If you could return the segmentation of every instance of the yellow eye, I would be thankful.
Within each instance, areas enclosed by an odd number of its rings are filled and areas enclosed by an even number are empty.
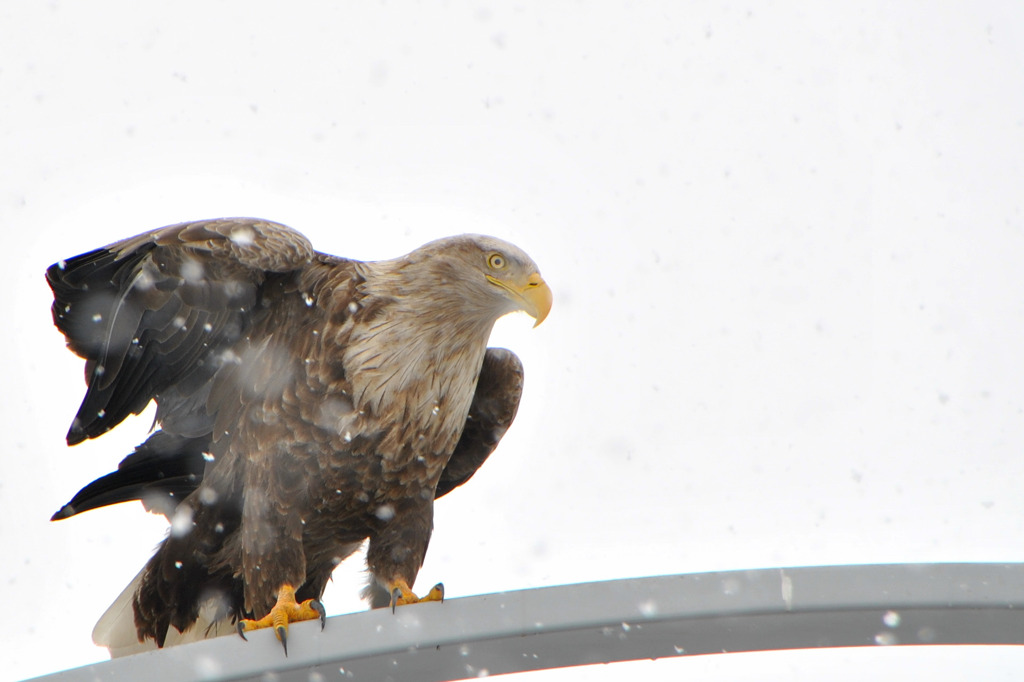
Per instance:
[[[492,253],[488,258],[487,262],[491,268],[496,270],[504,268],[506,264],[505,258],[499,253]]]

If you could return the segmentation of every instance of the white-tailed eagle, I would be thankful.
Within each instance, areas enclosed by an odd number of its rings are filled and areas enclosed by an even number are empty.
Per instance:
[[[54,515],[55,520],[120,501],[139,500],[172,520],[169,536],[97,627],[96,640],[117,649],[115,630],[127,620],[135,637],[163,646],[171,626],[180,632],[194,627],[202,609],[212,605],[214,617],[237,621],[238,632],[272,626],[286,645],[287,622],[325,617],[320,599],[334,567],[369,539],[367,558],[374,606],[419,601],[412,588],[432,534],[433,501],[468,480],[493,450],[515,416],[522,389],[522,366],[513,352],[486,346],[494,321],[511,311],[524,310],[541,323],[553,299],[534,262],[521,249],[491,236],[465,235],[436,240],[392,261],[360,262],[316,252],[305,237],[284,225],[258,219],[236,218],[183,223],[149,232],[50,266],[46,277],[54,293],[53,318],[71,350],[86,360],[87,392],[66,439],[70,445],[99,436],[155,400],[158,429],[112,472],[88,485]],[[424,599],[441,598],[434,589]]]

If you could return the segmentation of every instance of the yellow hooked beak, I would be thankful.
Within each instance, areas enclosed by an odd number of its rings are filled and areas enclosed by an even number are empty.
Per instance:
[[[549,314],[553,300],[552,292],[540,274],[535,272],[528,277],[525,285],[518,286],[504,281],[490,275],[486,275],[489,282],[503,288],[522,302],[522,309],[535,319],[534,327],[538,326]]]

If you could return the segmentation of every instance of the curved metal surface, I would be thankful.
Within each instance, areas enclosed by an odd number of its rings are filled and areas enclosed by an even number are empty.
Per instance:
[[[315,622],[292,625],[287,658],[269,630],[249,633],[249,642],[230,636],[131,656],[37,678],[49,682],[81,682],[133,680],[261,680],[295,681],[365,679],[423,682],[473,678],[483,675],[632,660],[713,653],[825,647],[958,644],[1024,644],[1024,564],[903,564],[784,568],[690,574],[589,583],[493,594],[399,607],[396,614],[383,610],[331,617],[322,633]]]

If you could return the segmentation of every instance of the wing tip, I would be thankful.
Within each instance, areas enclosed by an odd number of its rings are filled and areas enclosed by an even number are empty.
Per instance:
[[[76,416],[68,430],[65,439],[69,447],[80,443],[86,440],[88,437],[86,430],[83,426],[81,418]]]
[[[113,416],[105,410],[100,410],[95,419],[88,422],[76,417],[66,435],[67,446],[73,446],[95,437],[101,436],[114,428],[124,420],[132,410],[121,410]],[[86,399],[90,398],[87,393]]]
[[[50,521],[57,521],[65,519],[75,515],[78,511],[70,504],[65,504],[56,512],[51,516]]]

